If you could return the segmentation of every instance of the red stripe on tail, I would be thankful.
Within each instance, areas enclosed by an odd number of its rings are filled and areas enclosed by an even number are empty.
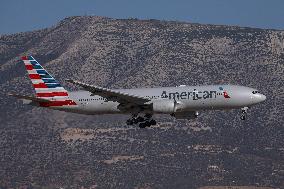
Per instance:
[[[33,70],[33,66],[31,65],[25,65],[26,69],[29,70]]]
[[[28,60],[28,57],[26,56],[21,57],[22,60]]]
[[[48,88],[46,84],[44,83],[41,83],[37,84],[33,84],[34,88]]]
[[[29,74],[30,79],[41,79],[40,75],[38,74]]]
[[[38,98],[39,97],[49,97],[64,96],[68,96],[68,93],[66,92],[52,92],[48,93],[38,93],[36,94]]]

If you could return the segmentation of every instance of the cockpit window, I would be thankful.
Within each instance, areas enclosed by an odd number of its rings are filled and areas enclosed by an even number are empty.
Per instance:
[[[254,91],[251,93],[255,94],[260,93],[258,91]]]

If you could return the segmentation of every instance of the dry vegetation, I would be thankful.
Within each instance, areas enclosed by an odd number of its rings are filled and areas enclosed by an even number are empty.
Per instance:
[[[284,116],[283,100],[284,66],[284,31],[279,31],[223,26],[206,25],[152,20],[118,20],[100,17],[71,17],[65,19],[55,26],[47,29],[31,32],[0,36],[0,184],[0,188],[81,188],[197,188],[203,186],[211,186],[206,188],[247,189],[259,186],[274,188],[284,188]],[[14,99],[6,96],[7,92],[16,92],[22,94],[33,94],[32,88],[23,65],[19,63],[18,56],[30,53],[69,90],[75,87],[64,82],[67,77],[102,86],[117,88],[188,85],[228,83],[255,87],[268,96],[266,103],[250,109],[249,118],[245,123],[239,121],[239,111],[221,112],[203,112],[197,121],[183,122],[174,121],[170,118],[159,117],[159,125],[147,130],[125,125],[126,116],[85,116],[26,106]]]

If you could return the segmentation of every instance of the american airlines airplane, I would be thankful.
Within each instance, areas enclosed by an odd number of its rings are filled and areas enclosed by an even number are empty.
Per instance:
[[[109,89],[69,79],[67,81],[82,88],[83,90],[70,92],[63,88],[58,81],[53,78],[32,56],[25,56],[21,58],[26,68],[36,93],[36,97],[14,94],[9,94],[23,100],[27,104],[69,112],[94,115],[95,114],[127,114],[132,116],[126,121],[128,125],[138,124],[140,128],[149,127],[157,122],[152,118],[153,114],[168,114],[178,119],[193,119],[198,117],[200,110],[241,109],[241,119],[245,121],[248,108],[263,101],[267,98],[255,89],[243,86],[229,85],[216,85],[194,86],[187,86],[183,85],[176,87],[147,88],[127,89]]]

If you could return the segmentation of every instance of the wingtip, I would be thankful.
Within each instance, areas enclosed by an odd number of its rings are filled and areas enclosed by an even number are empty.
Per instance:
[[[67,82],[73,83],[75,81],[71,79],[65,79],[66,83]]]
[[[15,96],[17,94],[11,93],[7,93],[7,96]]]

